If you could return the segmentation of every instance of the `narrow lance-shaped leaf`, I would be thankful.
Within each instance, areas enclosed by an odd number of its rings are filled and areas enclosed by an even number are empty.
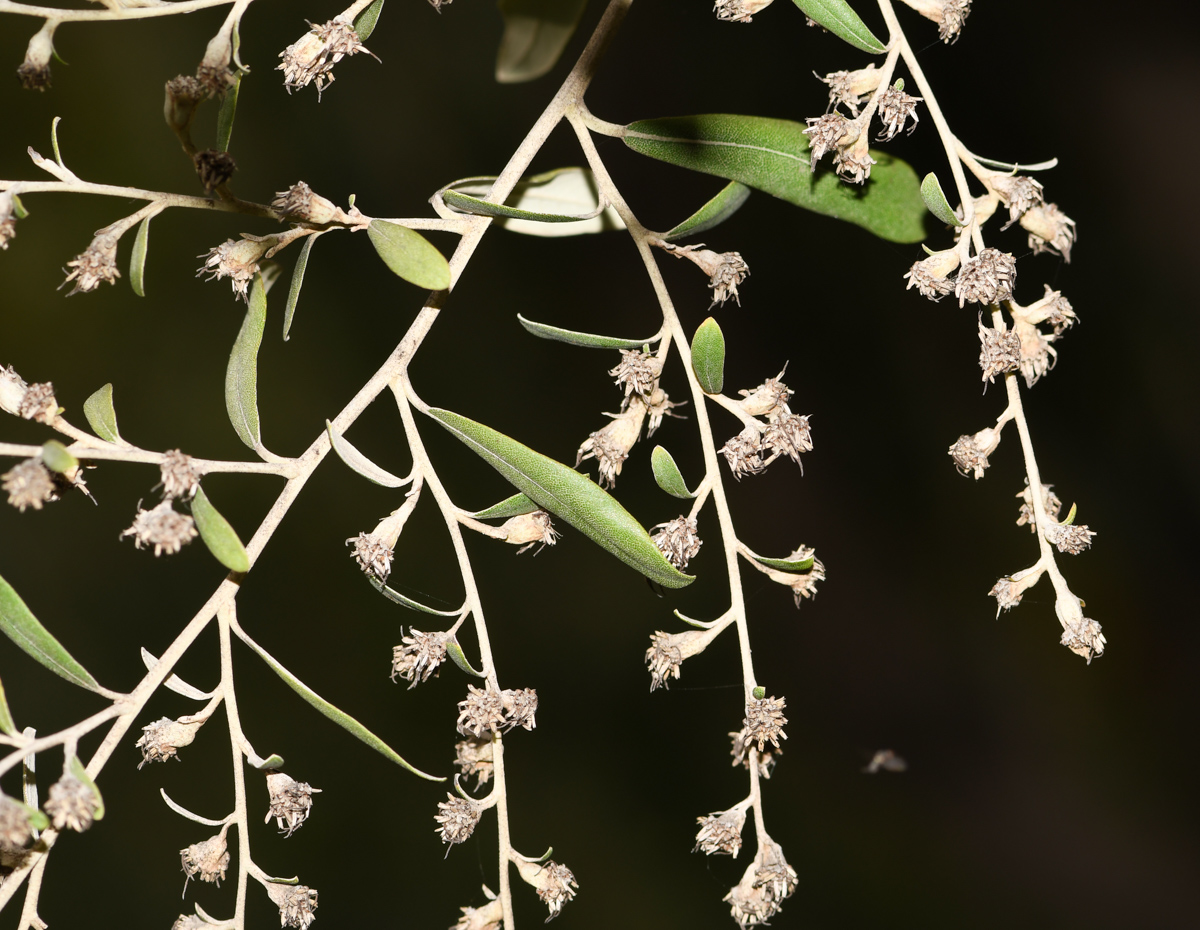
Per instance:
[[[636,349],[659,340],[660,333],[648,339],[627,339],[573,331],[529,320],[518,313],[518,321],[530,333],[541,338],[580,346],[607,349]]]
[[[554,67],[574,32],[587,0],[499,0],[499,8],[505,24],[496,62],[496,81],[503,83],[514,83],[532,80],[545,74]]]
[[[496,177],[463,178],[445,186],[434,199],[435,207],[443,218],[455,216],[454,206],[469,213],[479,213],[496,217],[494,224],[511,232],[542,237],[564,237],[624,229],[624,224],[619,215],[610,205],[600,210],[598,187],[592,171],[579,167],[566,167],[525,178],[516,184],[502,206],[488,202]]]
[[[590,220],[600,213],[599,205],[595,210],[582,214],[539,213],[494,203],[452,190],[447,190],[442,193],[443,201],[453,208],[469,214],[522,220],[543,223],[569,223]]]
[[[866,186],[846,185],[833,171],[810,172],[809,139],[802,124],[785,120],[726,114],[711,114],[639,121],[624,127],[624,144],[639,153],[688,169],[740,182],[808,210],[859,225],[883,239],[906,243],[919,242],[924,236],[925,209],[916,175],[908,164],[882,151],[871,150],[876,161]]]
[[[0,730],[11,736],[16,736],[18,732],[13,719],[6,697],[2,683],[0,683]]]
[[[694,498],[694,494],[689,491],[678,467],[670,453],[661,446],[656,446],[651,452],[651,464],[656,483],[665,492],[677,498],[686,499]]]
[[[402,606],[415,610],[437,616],[450,617],[457,617],[462,611],[444,611],[429,607],[406,596],[386,585],[373,575],[368,575],[367,577],[372,586],[389,600]]]
[[[236,71],[232,82],[227,88],[219,110],[218,116],[216,150],[220,152],[227,152],[229,148],[237,105],[242,73],[241,71]]]
[[[24,602],[7,581],[0,577],[0,629],[19,647],[37,661],[66,680],[91,691],[99,691],[100,687],[93,677],[76,661],[58,641],[35,617]]]
[[[131,287],[137,297],[145,297],[144,282],[144,269],[148,246],[148,237],[150,221],[154,216],[148,215],[139,224],[131,252],[129,274]]]
[[[112,399],[113,391],[113,384],[107,383],[87,398],[83,405],[83,411],[89,425],[98,437],[109,442],[122,442],[117,426],[117,421]]]
[[[231,422],[240,439],[250,448],[255,449],[261,447],[261,434],[257,404],[257,356],[261,343],[265,325],[267,304],[266,289],[261,272],[255,276],[249,297],[246,315],[232,350],[226,374],[225,395],[227,411]]]
[[[681,572],[668,562],[642,526],[616,500],[588,477],[486,426],[446,410],[431,408],[428,413],[492,466],[511,483],[546,510],[578,529],[602,547],[652,580],[666,587],[679,588],[690,584],[695,578]]]
[[[199,534],[205,544],[220,563],[234,572],[243,573],[250,570],[250,562],[248,554],[233,528],[212,504],[201,486],[192,500],[192,514]]]
[[[956,227],[961,226],[962,222],[951,207],[935,174],[931,172],[923,180],[921,186],[921,193],[926,206],[933,215],[945,224]]]
[[[725,356],[725,346],[722,331],[714,318],[709,317],[697,329],[691,342],[692,367],[701,386],[707,394],[720,394],[723,388],[723,367]]]
[[[431,290],[442,290],[450,287],[450,272],[447,260],[429,241],[415,231],[399,225],[380,220],[373,220],[368,227],[369,238],[381,258],[393,273],[414,285]]]
[[[384,4],[384,0],[376,0],[356,17],[352,26],[361,43],[365,42],[370,36],[376,27],[380,14]]]
[[[332,447],[341,460],[352,470],[376,484],[391,488],[401,487],[408,483],[405,479],[401,479],[377,465],[363,454],[352,444],[340,434],[335,431],[330,421],[326,420],[327,431],[330,437]]]
[[[886,51],[886,47],[868,28],[845,0],[794,0],[795,4],[812,20],[858,49],[870,53],[882,53]]]
[[[303,283],[308,258],[314,243],[321,233],[314,233],[305,238],[297,258],[290,284],[285,308],[283,326],[283,341],[288,341],[290,330]]]
[[[522,493],[518,493],[486,509],[470,514],[473,518],[482,520],[489,519],[502,519],[532,513],[538,510],[539,506],[526,495]]]
[[[777,559],[764,557],[755,555],[755,561],[766,566],[786,572],[795,573],[806,572],[813,568],[815,557],[811,556],[804,559]]]
[[[747,200],[751,191],[749,187],[737,181],[730,181],[721,191],[707,202],[690,217],[663,234],[663,238],[668,241],[673,241],[686,236],[697,235],[719,225],[735,213]]]
[[[432,776],[412,766],[378,737],[357,720],[323,698],[301,681],[245,633],[239,630],[239,636],[252,650],[256,652],[277,675],[304,700],[319,712],[376,751],[419,777],[432,781],[445,781],[444,777]]]
[[[98,821],[103,819],[105,815],[105,807],[102,796],[96,784],[76,755],[72,754],[66,765],[66,773],[71,775],[91,791],[95,799],[95,804],[92,814],[94,820]]]
[[[472,667],[466,657],[460,645],[456,639],[451,639],[446,645],[447,654],[454,664],[465,673],[480,678],[484,678],[485,674],[477,670]]]

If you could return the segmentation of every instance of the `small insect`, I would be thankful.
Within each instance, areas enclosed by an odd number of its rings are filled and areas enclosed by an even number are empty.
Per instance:
[[[881,770],[898,773],[906,771],[908,763],[891,749],[884,749],[876,752],[869,763],[862,771],[868,774],[876,774]]]

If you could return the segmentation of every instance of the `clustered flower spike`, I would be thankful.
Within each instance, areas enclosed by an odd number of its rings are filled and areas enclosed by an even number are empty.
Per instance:
[[[198,844],[193,844],[180,851],[183,870],[186,876],[185,882],[197,876],[201,881],[218,884],[224,879],[230,863],[230,855],[227,848],[226,830],[222,829],[220,833]]]
[[[695,520],[682,516],[674,520],[656,525],[652,540],[663,555],[672,565],[681,570],[686,568],[691,558],[695,557],[701,548],[702,542],[698,535],[698,528]]]
[[[312,808],[312,794],[322,792],[307,783],[298,782],[283,772],[271,771],[266,774],[266,784],[269,794],[269,808],[263,822],[268,824],[273,816],[276,820],[277,828],[286,836],[290,836],[307,820]]]
[[[731,915],[742,928],[769,923],[770,918],[781,910],[782,902],[794,892],[798,882],[796,872],[787,863],[780,846],[768,837],[760,840],[759,852],[744,874],[739,884],[730,891],[723,900],[731,905]]]
[[[679,633],[669,634],[658,630],[650,636],[651,644],[645,658],[652,678],[650,690],[654,691],[661,686],[669,688],[669,679],[673,676],[678,680],[681,676],[681,665],[683,661],[703,651],[707,646],[711,638],[707,633],[696,630],[692,630]]]
[[[459,844],[464,842],[471,836],[481,817],[482,807],[475,801],[448,793],[448,801],[438,803],[438,812],[434,817],[439,826],[437,830],[444,844]]]
[[[268,882],[265,887],[268,895],[280,910],[281,927],[288,927],[306,930],[315,919],[313,912],[318,907],[318,891],[304,885],[292,885],[275,882]]]
[[[487,733],[504,732],[517,726],[532,730],[536,725],[537,695],[534,689],[506,690],[498,693],[489,683],[484,690],[468,684],[468,697],[459,703],[458,732],[465,736],[472,736],[479,740]]]
[[[736,857],[742,845],[741,833],[746,819],[746,805],[742,804],[728,810],[697,818],[700,828],[697,834],[693,852],[702,851],[707,855],[724,854]]]
[[[142,728],[143,734],[134,745],[142,751],[143,761],[137,766],[140,770],[147,762],[160,762],[177,757],[177,750],[192,743],[198,731],[205,721],[187,717],[176,720],[164,717]]]
[[[565,866],[549,860],[539,864],[517,859],[515,863],[523,880],[535,888],[538,895],[549,910],[548,922],[558,915],[565,904],[570,902],[575,896],[578,885],[571,871]]]
[[[121,534],[121,537],[133,535],[136,548],[140,548],[144,545],[154,547],[156,558],[165,551],[169,554],[174,554],[198,535],[192,516],[175,512],[169,497],[149,511],[139,508],[133,524]]]
[[[44,809],[54,828],[59,831],[66,829],[82,832],[91,827],[100,804],[100,800],[92,786],[87,784],[70,774],[64,774],[57,782],[50,787]]]
[[[333,67],[345,57],[364,52],[379,61],[361,42],[351,23],[338,16],[324,24],[316,25],[309,22],[310,32],[288,47],[279,55],[283,60],[276,70],[284,70],[285,86],[289,93],[315,82],[317,87],[319,100],[324,89],[334,82]]]
[[[429,633],[410,628],[410,634],[402,637],[402,643],[394,647],[391,677],[393,683],[398,676],[410,682],[409,689],[437,674],[438,667],[447,659],[447,645],[453,637],[447,632],[437,632]]]

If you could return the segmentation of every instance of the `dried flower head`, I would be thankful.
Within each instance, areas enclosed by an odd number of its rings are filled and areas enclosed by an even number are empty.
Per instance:
[[[656,525],[652,540],[663,555],[672,565],[681,570],[686,568],[691,558],[695,557],[701,548],[702,542],[698,535],[697,521],[681,515],[674,520]]]
[[[987,178],[986,182],[990,190],[996,194],[1009,211],[1009,221],[1001,229],[1007,229],[1015,223],[1030,209],[1043,203],[1043,187],[1040,182],[1030,177],[1021,175],[997,173]]]
[[[205,721],[189,717],[185,717],[174,720],[164,717],[142,728],[143,734],[134,745],[142,751],[143,759],[138,766],[139,770],[148,762],[160,762],[177,757],[177,750],[192,743],[198,731]]]
[[[747,427],[742,432],[728,440],[718,452],[724,455],[735,478],[739,480],[744,475],[760,474],[766,467],[762,458],[763,447],[761,433],[753,427]]]
[[[1020,343],[1020,371],[1025,380],[1027,387],[1031,387],[1053,368],[1057,360],[1057,351],[1052,344],[1059,336],[1054,333],[1043,333],[1038,327],[1018,318],[1013,326]]]
[[[532,513],[519,515],[507,520],[500,528],[506,533],[505,542],[521,546],[517,553],[519,555],[536,546],[538,552],[547,545],[554,546],[560,535],[553,527],[551,515],[545,510],[538,510]]]
[[[154,546],[155,556],[159,556],[165,551],[169,554],[177,553],[185,545],[197,536],[193,518],[188,515],[180,514],[173,509],[171,500],[168,498],[149,511],[139,508],[133,524],[121,534],[122,537],[130,535],[134,536],[135,546],[140,549],[143,545]]]
[[[564,905],[575,897],[578,884],[568,868],[551,860],[539,864],[517,859],[515,863],[523,880],[535,888],[538,895],[549,910],[548,922],[560,913]]]
[[[50,62],[54,52],[52,40],[53,32],[57,22],[49,19],[44,27],[32,36],[28,44],[24,60],[16,72],[23,89],[43,91],[50,87],[51,72]]]
[[[954,291],[954,282],[948,277],[959,265],[960,261],[957,248],[933,253],[926,258],[915,263],[904,276],[908,281],[906,290],[916,286],[920,294],[935,301]]]
[[[826,153],[837,150],[847,136],[852,135],[851,141],[857,138],[857,125],[839,113],[828,113],[820,117],[806,119],[808,126],[803,132],[809,136],[810,160],[810,171],[815,171],[817,164]]]
[[[881,74],[873,63],[863,69],[852,71],[840,71],[829,73],[822,77],[814,72],[814,76],[829,86],[829,110],[841,105],[845,105],[853,117],[858,117],[858,108],[865,98],[871,94],[878,88]]]
[[[480,908],[466,906],[460,908],[463,915],[452,930],[500,930],[503,922],[503,908],[502,903],[498,898],[494,898],[486,905]]]
[[[410,682],[409,689],[435,675],[439,666],[447,659],[447,645],[453,638],[451,634],[444,632],[435,632],[429,633],[410,628],[410,634],[402,637],[402,643],[394,647],[391,676],[393,683],[398,676]]]
[[[1032,494],[1026,481],[1026,487],[1015,495],[1022,500],[1018,518],[1016,522],[1018,526],[1029,525],[1031,532],[1036,532],[1036,522]],[[1052,490],[1053,485],[1043,484],[1043,507],[1048,517],[1052,519],[1056,519],[1062,507],[1062,501]]]
[[[33,838],[33,826],[30,819],[33,810],[24,804],[0,793],[0,856],[12,856],[22,853]]]
[[[465,736],[483,737],[484,733],[502,732],[506,720],[501,696],[489,683],[484,690],[468,684],[468,697],[458,704],[459,712],[457,723],[458,732]]]
[[[669,416],[682,419],[682,415],[673,413],[673,408],[685,405],[687,402],[673,402],[669,400],[669,395],[659,387],[656,387],[646,400],[648,417],[646,425],[648,437],[653,435],[661,425],[664,417]]]
[[[771,455],[763,461],[764,468],[781,455],[785,455],[797,464],[801,464],[800,457],[802,453],[812,451],[813,447],[808,416],[786,413],[773,417],[763,433],[762,439],[765,446],[771,450]]]
[[[743,722],[746,732],[746,743],[757,743],[757,751],[762,752],[766,742],[770,741],[775,748],[779,749],[779,740],[788,738],[781,728],[787,723],[787,718],[782,715],[786,704],[785,698],[771,698],[753,699],[746,705],[746,716]]]
[[[307,930],[315,918],[313,911],[318,907],[318,891],[305,885],[292,885],[275,882],[267,882],[265,886],[268,895],[280,910],[281,927],[289,927]]]
[[[1035,325],[1045,322],[1052,326],[1055,335],[1059,335],[1077,322],[1078,318],[1068,300],[1058,291],[1052,290],[1049,285],[1044,285],[1045,293],[1043,298],[1028,307],[1022,307],[1010,301],[1009,308],[1014,318]]]
[[[787,402],[794,392],[781,379],[786,371],[781,371],[778,375],[763,382],[752,391],[744,389],[738,391],[744,398],[740,403],[744,412],[751,416],[765,416],[772,418],[780,414],[788,413]]]
[[[993,384],[995,376],[1020,368],[1022,347],[1020,338],[1014,330],[996,329],[983,326],[981,314],[978,326],[981,345],[979,364],[983,372],[981,379]]]
[[[172,925],[171,930],[211,930],[212,925],[195,914],[189,915],[184,915],[180,914]]]
[[[316,224],[324,224],[333,221],[342,211],[329,200],[317,194],[305,182],[300,181],[285,191],[278,192],[270,205],[281,217]]]
[[[115,280],[121,276],[117,269],[116,260],[118,237],[101,231],[85,251],[66,265],[71,269],[60,288],[72,281],[76,282],[74,288],[66,296],[71,296],[77,293],[94,291],[104,280],[115,285]]]
[[[697,834],[693,852],[702,851],[707,855],[722,854],[737,856],[742,844],[741,833],[745,823],[747,805],[741,804],[729,810],[697,818],[700,828]]]
[[[197,152],[193,157],[194,166],[199,180],[206,193],[210,192],[228,182],[236,170],[236,161],[229,153],[210,149]]]
[[[59,499],[57,484],[54,476],[38,457],[22,461],[1,476],[3,490],[8,494],[8,503],[23,512],[27,506],[39,511],[45,504]]]
[[[714,11],[718,20],[743,23],[748,23],[752,21],[752,16],[768,6],[774,0],[715,0]]]
[[[276,242],[275,237],[253,237],[245,235],[239,240],[230,239],[201,256],[206,261],[198,270],[197,277],[207,274],[209,280],[230,278],[235,297],[248,301],[248,288],[255,275],[260,271],[259,261]]]
[[[269,808],[263,823],[268,823],[273,816],[276,820],[278,830],[286,836],[290,836],[307,820],[312,808],[312,795],[322,791],[306,783],[298,782],[284,773],[270,770],[266,775],[266,784],[269,794]]]
[[[338,16],[324,24],[316,25],[309,22],[310,31],[279,54],[283,61],[276,69],[284,71],[285,87],[290,92],[316,82],[319,100],[324,89],[334,82],[333,67],[345,57],[360,53],[366,53],[378,60],[361,42],[351,23]]]
[[[195,112],[201,102],[209,96],[209,89],[196,77],[188,75],[178,75],[166,83],[164,91],[164,118],[170,128],[177,133],[186,131],[194,118]]]
[[[956,42],[961,32],[964,23],[970,12],[971,0],[902,0],[912,9],[939,25],[939,37],[946,43]]]
[[[653,354],[639,350],[620,350],[622,358],[620,363],[607,373],[615,378],[618,387],[623,387],[626,399],[635,393],[645,399],[655,388],[663,368],[663,362]]]
[[[742,928],[767,923],[781,909],[782,902],[794,892],[797,884],[797,876],[794,870],[788,865],[778,844],[768,837],[761,841],[759,852],[738,883],[722,900],[731,904],[731,915]]]
[[[26,387],[20,400],[17,412],[20,417],[33,420],[48,425],[52,424],[59,413],[60,409],[55,396],[53,384],[49,382],[30,384]]]
[[[892,140],[905,126],[910,117],[913,123],[907,133],[911,135],[919,121],[916,111],[916,106],[923,98],[910,95],[895,85],[888,87],[879,98],[878,114],[882,127],[877,139],[882,140]]]
[[[55,829],[61,831],[67,828],[81,833],[90,828],[100,811],[101,801],[93,787],[67,772],[54,784],[50,787],[44,809]]]
[[[1097,534],[1085,525],[1050,523],[1045,532],[1045,537],[1049,542],[1057,547],[1060,552],[1076,555],[1090,547],[1092,538]]]
[[[444,844],[457,844],[465,842],[472,834],[481,817],[482,807],[475,801],[448,793],[448,801],[438,803],[438,812],[434,817],[439,826],[437,830]]]
[[[627,457],[638,438],[648,409],[644,401],[638,395],[631,395],[623,412],[619,414],[605,414],[613,417],[613,421],[602,429],[592,433],[577,451],[576,467],[585,459],[596,458],[601,487],[613,487]]]
[[[455,745],[456,756],[454,765],[458,766],[463,777],[474,775],[476,779],[476,788],[488,782],[493,774],[493,744],[490,735],[485,737],[469,737]]]
[[[834,153],[833,160],[835,170],[841,179],[858,184],[863,184],[869,178],[871,167],[877,162],[869,153],[869,141],[867,135],[864,133],[859,135],[854,142],[838,147]]]
[[[226,829],[200,843],[191,845],[180,851],[183,870],[186,876],[185,883],[196,876],[202,881],[218,884],[225,878],[230,861],[226,838]]]
[[[11,191],[0,192],[0,249],[7,250],[9,241],[15,237],[17,216],[16,205]]]
[[[535,718],[538,702],[536,690],[528,689],[507,689],[501,692],[501,701],[505,714],[505,729],[509,729],[519,726],[527,730],[533,730],[536,726]]]
[[[982,478],[989,465],[988,456],[993,453],[1000,443],[1002,429],[989,427],[974,434],[961,436],[948,450],[959,473],[964,476],[973,474],[976,480]]]
[[[372,575],[381,582],[386,582],[392,568],[393,548],[379,536],[360,532],[358,536],[345,539],[346,544],[353,546],[352,556],[364,573]]]
[[[1019,223],[1029,233],[1028,245],[1035,253],[1046,252],[1062,255],[1064,261],[1069,263],[1071,251],[1077,237],[1076,222],[1065,214],[1053,202],[1033,207],[1020,217]]]
[[[732,739],[731,757],[733,767],[741,766],[749,770],[750,760],[750,752],[753,747],[747,728],[726,734]],[[771,751],[756,752],[758,773],[761,778],[769,779],[777,761],[775,757],[783,754],[781,749],[777,748]]]
[[[1089,665],[1092,658],[1103,654],[1106,643],[1106,639],[1101,631],[1101,624],[1089,618],[1082,618],[1076,623],[1070,624],[1065,628],[1060,640],[1061,644],[1065,646],[1078,655],[1084,657]]]
[[[651,644],[645,656],[652,678],[650,690],[654,691],[660,686],[669,687],[669,679],[673,676],[678,680],[681,675],[681,662],[703,651],[712,639],[711,634],[704,631],[690,630],[680,633],[669,634],[658,630],[650,636]]]
[[[191,499],[196,494],[203,473],[193,458],[176,449],[165,452],[160,467],[160,482],[162,486],[164,498],[177,499]]]
[[[977,255],[969,259],[962,265],[955,282],[955,293],[962,307],[965,302],[992,304],[1011,299],[1016,275],[1015,259],[1012,255],[993,248],[986,248]]]
[[[722,304],[731,297],[740,305],[738,287],[749,274],[748,266],[738,252],[717,253],[703,247],[703,243],[685,246],[678,246],[659,240],[654,240],[654,244],[658,245],[677,258],[689,260],[709,276],[709,287],[713,292],[713,300],[711,306]]]
[[[1042,576],[1046,569],[1036,566],[999,579],[988,594],[997,599],[997,619],[1002,610],[1010,610],[1020,603],[1024,592],[1036,584]]]
[[[20,415],[20,409],[29,385],[12,366],[0,366],[0,408],[11,415]]]

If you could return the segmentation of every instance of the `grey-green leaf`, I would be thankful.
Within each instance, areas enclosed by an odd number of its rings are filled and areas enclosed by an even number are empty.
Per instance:
[[[227,411],[231,422],[240,439],[250,448],[255,449],[261,447],[261,434],[257,404],[257,356],[261,343],[265,325],[267,304],[266,289],[262,274],[255,275],[250,292],[246,315],[232,350],[226,373],[225,396]]]
[[[241,70],[235,71],[232,83],[227,88],[218,113],[216,149],[219,152],[227,152],[229,148],[236,111],[242,74]]]
[[[496,63],[496,81],[503,83],[514,83],[532,80],[545,74],[554,67],[574,32],[587,0],[499,0],[499,7],[505,23]]]
[[[725,356],[725,346],[722,331],[714,318],[710,317],[697,328],[691,343],[692,366],[701,387],[707,394],[720,394],[723,388],[723,367]]]
[[[234,572],[245,573],[251,568],[248,554],[233,528],[212,504],[201,486],[192,500],[192,515],[201,538],[205,544],[219,562]]]
[[[433,615],[447,617],[458,617],[462,611],[444,611],[435,609],[409,598],[387,586],[373,575],[368,575],[367,577],[372,586],[389,600],[408,608]]]
[[[723,222],[735,213],[747,200],[751,191],[749,187],[737,181],[730,181],[720,192],[707,202],[690,217],[674,227],[663,235],[664,240],[673,241],[686,236],[697,235],[710,229]]]
[[[131,252],[129,272],[131,286],[136,296],[145,297],[144,282],[144,269],[148,246],[148,237],[150,221],[154,216],[148,215],[139,224]]]
[[[432,408],[427,412],[542,508],[578,529],[607,551],[664,587],[681,588],[691,583],[695,578],[681,572],[668,562],[639,522],[614,498],[586,476],[486,426],[446,410]]]
[[[113,392],[113,384],[107,383],[87,398],[83,405],[84,415],[93,431],[99,438],[109,442],[121,442],[112,398]]]
[[[598,215],[599,210],[579,215],[569,214],[539,213],[494,203],[452,190],[445,190],[442,195],[444,202],[456,210],[469,214],[521,220],[544,223],[571,223],[589,220]]]
[[[446,643],[446,650],[449,657],[458,668],[467,674],[480,678],[485,677],[484,673],[477,670],[472,667],[466,657],[460,645],[455,638]]]
[[[291,278],[285,309],[283,325],[283,341],[289,341],[289,334],[304,278],[308,258],[314,243],[321,233],[315,233],[308,236],[302,244]]]
[[[957,227],[962,226],[962,222],[951,207],[935,174],[931,172],[926,175],[921,184],[921,192],[924,202],[931,213],[942,222],[948,225]]]
[[[855,47],[865,52],[878,54],[886,51],[886,47],[867,27],[845,0],[794,0],[795,4],[812,20]]]
[[[542,237],[564,237],[624,229],[624,224],[619,215],[610,205],[600,210],[598,188],[592,171],[579,167],[566,167],[525,178],[516,184],[502,207],[488,201],[495,181],[495,177],[478,177],[461,179],[448,185],[439,192],[443,202],[439,213],[445,217],[455,215],[446,204],[471,213],[480,213],[496,217],[494,224],[511,232]]]
[[[482,520],[491,519],[503,519],[535,512],[540,509],[538,505],[523,493],[518,493],[486,509],[470,514],[473,518]]]
[[[174,692],[198,701],[206,701],[212,698],[214,691],[206,692],[189,684],[175,674],[171,675],[163,681],[163,687]],[[142,660],[148,671],[153,670],[159,661],[157,657],[141,646],[140,652]]]
[[[282,768],[285,763],[283,757],[277,754],[272,754],[264,759],[255,760],[251,762],[254,768],[261,770],[277,770]]]
[[[5,694],[2,683],[0,683],[0,730],[11,736],[17,736],[18,730],[13,719]]]
[[[58,641],[35,617],[17,593],[6,580],[0,577],[0,629],[19,647],[37,661],[66,680],[91,691],[99,691],[100,687],[93,677],[76,661]]]
[[[432,781],[445,781],[444,777],[433,776],[421,771],[410,764],[356,719],[324,699],[295,676],[264,649],[247,636],[242,635],[243,641],[260,656],[275,673],[305,701],[326,717],[349,732],[365,744],[419,777]]]
[[[740,182],[808,210],[859,225],[883,239],[911,244],[923,240],[925,209],[916,174],[908,164],[882,151],[871,150],[876,161],[866,186],[845,184],[833,171],[810,172],[809,141],[802,124],[791,121],[739,115],[713,114],[639,121],[625,127],[623,138],[627,146],[640,153],[688,169]]]
[[[607,349],[636,349],[659,340],[660,333],[648,339],[630,339],[592,334],[568,330],[529,320],[518,313],[518,321],[530,333],[541,338],[580,346]]]
[[[686,499],[694,498],[694,494],[689,491],[678,467],[670,453],[660,445],[651,450],[651,464],[656,483],[665,492],[677,498]]]
[[[326,420],[327,431],[330,437],[332,447],[341,460],[352,470],[376,484],[391,488],[398,488],[407,483],[404,479],[399,478],[377,465],[359,451],[355,446],[334,430],[330,421]]]
[[[353,28],[361,43],[365,42],[374,30],[384,4],[384,0],[375,0],[354,19]]]
[[[105,806],[100,791],[82,763],[75,754],[71,754],[66,766],[66,773],[70,774],[90,790],[95,798],[95,804],[92,813],[93,819],[98,821],[103,819],[105,814]]]
[[[41,458],[44,465],[52,471],[62,474],[66,474],[79,467],[78,459],[66,449],[64,445],[56,440],[49,440],[42,446]]]
[[[415,231],[399,225],[380,220],[373,220],[368,227],[369,237],[377,252],[392,272],[417,286],[431,290],[442,290],[450,287],[450,272],[447,260],[429,241]]]
[[[805,572],[813,569],[814,561],[813,556],[801,560],[791,559],[777,559],[755,556],[755,560],[761,564],[786,572],[795,573]]]

